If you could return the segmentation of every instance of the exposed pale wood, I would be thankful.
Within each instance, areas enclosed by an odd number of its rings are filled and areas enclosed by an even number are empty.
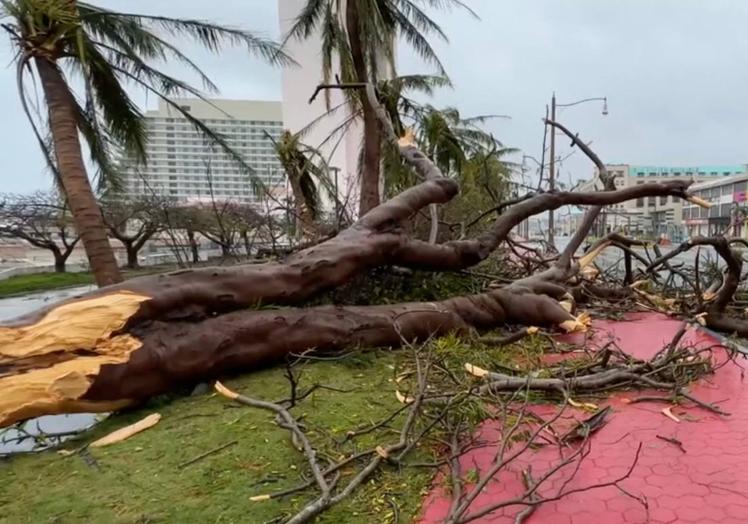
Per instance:
[[[604,250],[612,244],[609,240],[601,243],[583,256],[578,261],[580,268],[584,268],[593,262],[596,257]]]
[[[141,342],[131,334],[112,335],[124,327],[127,321],[149,297],[125,291],[67,303],[49,311],[38,321],[24,326],[0,328],[0,423],[0,427],[40,415],[81,411],[100,412],[123,408],[132,402],[126,398],[103,402],[93,402],[80,398],[87,392],[103,365],[126,362],[133,351],[141,347]]]
[[[119,291],[115,293],[64,304],[51,310],[40,320],[28,326],[12,327],[0,327],[0,365],[21,358],[26,358],[60,351],[95,348],[97,341],[124,327],[127,321],[149,297],[127,291]]]
[[[161,417],[160,413],[154,413],[133,424],[119,429],[92,443],[88,446],[94,448],[107,446],[113,444],[123,441],[155,425],[160,421]]]
[[[693,195],[687,195],[686,200],[699,206],[705,208],[711,208],[713,204],[697,196]]]
[[[218,393],[227,398],[234,400],[239,397],[237,393],[229,389],[225,386],[219,381],[215,381],[214,388]]]

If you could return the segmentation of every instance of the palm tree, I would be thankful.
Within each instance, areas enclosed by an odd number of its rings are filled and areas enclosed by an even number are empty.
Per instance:
[[[417,140],[428,156],[441,170],[445,176],[460,173],[467,158],[476,153],[495,147],[504,147],[493,136],[479,126],[490,119],[499,117],[495,115],[486,115],[467,118],[463,118],[457,109],[452,107],[438,109],[430,105],[426,105],[421,108],[416,118],[417,122]]]
[[[268,136],[273,141],[276,153],[288,179],[294,201],[295,215],[301,226],[297,231],[300,237],[303,232],[314,235],[316,232],[315,221],[320,217],[319,193],[318,186],[322,186],[331,197],[339,198],[328,176],[327,170],[323,160],[319,164],[314,162],[314,156],[320,156],[319,152],[301,143],[299,135],[285,130],[277,141]]]
[[[395,42],[401,37],[426,61],[436,66],[438,73],[444,75],[444,69],[427,38],[430,34],[447,41],[446,36],[437,23],[428,16],[422,7],[441,8],[460,7],[472,11],[459,0],[308,0],[285,39],[306,39],[319,30],[322,40],[322,71],[324,83],[329,83],[333,73],[333,57],[338,56],[341,81],[345,83],[356,82],[376,83],[386,67],[394,74],[395,66]],[[361,108],[363,119],[363,145],[359,213],[363,214],[380,203],[379,184],[382,136],[377,118],[370,103],[360,90],[351,95],[350,101]]]
[[[117,183],[116,152],[145,163],[146,130],[142,114],[125,90],[125,84],[134,85],[164,100],[211,140],[227,150],[238,162],[243,163],[223,139],[169,98],[185,94],[204,98],[198,89],[153,67],[152,63],[168,61],[181,63],[198,75],[207,91],[216,91],[216,86],[193,62],[160,34],[189,37],[213,52],[219,52],[225,44],[246,46],[249,51],[273,63],[286,63],[290,60],[273,42],[256,37],[245,31],[195,20],[186,20],[114,12],[73,0],[0,0],[0,18],[16,49],[17,82],[22,103],[57,182],[66,196],[97,282],[104,286],[120,281],[121,275],[109,243],[105,224],[86,170],[79,135],[87,142],[92,163],[98,168],[99,183]],[[40,125],[33,116],[24,78],[26,72],[37,75],[45,98],[47,111]],[[76,76],[81,80],[82,90],[77,97],[69,81]]]

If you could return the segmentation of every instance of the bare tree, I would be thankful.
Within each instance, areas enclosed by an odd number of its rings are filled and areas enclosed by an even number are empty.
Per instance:
[[[127,268],[136,270],[139,266],[138,254],[144,246],[162,227],[161,203],[159,199],[151,197],[130,198],[122,197],[113,197],[102,201],[101,207],[105,223],[111,236],[118,240],[124,245],[127,256]]]
[[[20,239],[37,248],[48,250],[53,254],[55,272],[65,272],[67,261],[80,239],[75,229],[69,209],[64,200],[54,192],[40,192],[29,195],[6,195],[0,198],[2,202],[0,209],[0,236]]]

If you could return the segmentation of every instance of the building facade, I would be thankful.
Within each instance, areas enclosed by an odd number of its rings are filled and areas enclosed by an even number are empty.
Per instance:
[[[686,236],[686,226],[683,221],[683,203],[681,199],[670,196],[640,198],[604,208],[599,220],[602,224],[597,224],[597,233],[602,234],[615,230],[622,230],[632,235],[649,236],[656,238],[666,238],[672,241],[680,241]],[[699,182],[716,181],[748,173],[747,164],[687,166],[648,166],[624,164],[611,164],[606,166],[607,171],[616,175],[615,184],[617,189],[632,187],[649,182],[659,182],[686,178]],[[602,186],[597,168],[592,179],[579,184],[575,190],[582,191],[599,190]]]
[[[181,202],[220,200],[233,200],[244,203],[258,202],[264,195],[255,193],[250,178],[255,177],[271,190],[285,189],[285,180],[271,138],[277,139],[282,131],[282,116],[281,103],[272,101],[218,100],[181,99],[176,102],[191,115],[200,120],[216,133],[222,136],[252,169],[251,175],[219,146],[210,143],[180,112],[161,101],[157,110],[145,113],[149,137],[147,145],[148,161],[147,165],[136,165],[130,158],[125,170],[125,190],[130,196],[147,195],[162,195]]]
[[[689,190],[697,196],[711,203],[711,207],[707,209],[686,202],[683,208],[683,220],[689,237],[700,236],[725,235],[748,238],[748,225],[745,220],[748,215],[748,175],[746,173],[695,184]]]
[[[327,163],[341,199],[355,214],[359,199],[359,158],[363,137],[363,126],[359,118],[353,118],[346,94],[342,90],[333,89],[320,93],[310,104],[310,98],[318,84],[324,83],[322,70],[321,35],[317,32],[302,41],[292,39],[285,43],[285,50],[297,61],[297,66],[282,68],[283,127],[293,133],[304,131],[303,143],[319,150]],[[286,35],[309,0],[279,0],[280,35]],[[380,62],[382,66],[377,77],[383,79],[391,78],[393,74],[382,55]],[[331,78],[336,78],[338,60],[334,57],[332,61],[333,74]],[[384,188],[380,184],[380,195]]]

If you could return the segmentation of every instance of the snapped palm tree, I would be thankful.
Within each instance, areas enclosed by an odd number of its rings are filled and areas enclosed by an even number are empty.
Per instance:
[[[424,7],[439,8],[460,7],[472,12],[460,0],[308,0],[286,38],[307,39],[319,30],[322,40],[322,73],[324,82],[329,83],[333,73],[333,57],[338,56],[340,77],[343,83],[358,82],[376,83],[381,72],[387,68],[395,72],[395,43],[401,37],[426,61],[436,66],[440,74],[444,74],[444,69],[427,37],[433,35],[446,41],[446,36],[437,23],[424,11]],[[379,187],[382,135],[377,118],[371,105],[362,92],[352,93],[350,99],[351,103],[361,108],[363,119],[363,135],[361,181],[359,211],[362,214],[379,204]]]
[[[424,105],[413,97],[432,96],[438,88],[453,86],[448,77],[440,75],[431,75],[415,74],[399,76],[378,81],[376,87],[377,100],[388,115],[398,136],[404,135],[406,127],[416,126],[420,116],[426,112]],[[414,184],[416,180],[411,168],[403,162],[399,150],[383,140],[381,154],[381,163],[385,197],[398,193]],[[363,111],[361,107],[354,107],[350,114],[331,130],[319,145],[319,149],[328,146],[334,151],[339,145],[341,138],[362,115]],[[332,107],[324,114],[313,120],[297,133],[301,138],[316,127],[328,116],[335,116],[348,102],[343,102]],[[363,149],[359,155],[359,165],[363,165]]]
[[[300,226],[297,230],[299,237],[303,233],[314,235],[316,231],[315,223],[320,215],[320,198],[318,186],[322,186],[331,197],[338,198],[335,187],[330,180],[323,160],[319,164],[314,162],[314,157],[319,156],[319,152],[301,143],[299,135],[285,130],[277,141],[268,136],[273,141],[276,153],[288,179],[294,201],[295,214]]]
[[[162,35],[190,37],[214,53],[220,51],[225,44],[242,46],[273,63],[282,63],[290,61],[273,42],[253,36],[245,31],[195,20],[186,20],[114,12],[73,0],[0,0],[0,18],[16,49],[17,81],[22,103],[49,164],[67,199],[97,283],[106,286],[122,279],[108,240],[106,228],[86,171],[79,135],[86,140],[101,183],[117,184],[115,151],[141,162],[146,162],[146,130],[143,115],[125,90],[125,84],[134,85],[160,98],[187,119],[209,139],[227,150],[240,164],[245,165],[225,141],[170,98],[186,94],[202,98],[203,94],[196,88],[155,68],[152,63],[169,61],[181,63],[198,75],[206,91],[216,91],[216,87],[194,63]],[[34,115],[34,106],[25,85],[25,73],[37,74],[46,102],[46,116]],[[72,77],[78,77],[82,86],[77,96],[71,84]]]

